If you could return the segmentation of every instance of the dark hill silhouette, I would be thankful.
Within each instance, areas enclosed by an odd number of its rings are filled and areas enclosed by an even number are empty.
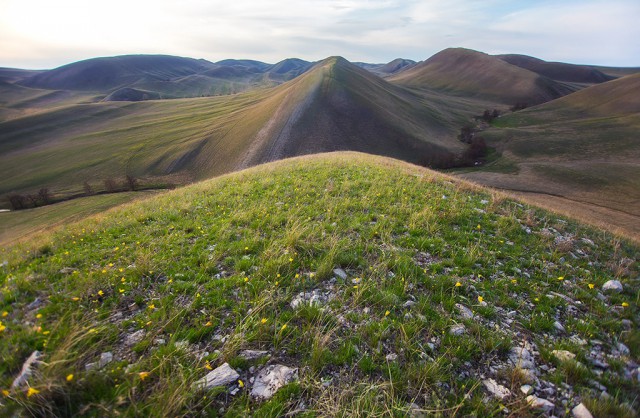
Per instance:
[[[46,71],[23,80],[21,84],[25,86],[48,89],[80,90],[104,92],[144,81],[166,81],[174,78],[202,72],[213,67],[212,63],[202,60],[162,55],[128,55],[124,56],[97,58],[81,61]]]
[[[536,58],[524,55],[514,54],[509,54],[505,55],[497,55],[496,57],[510,64],[529,70],[546,77],[559,81],[586,83],[600,83],[609,81],[615,78],[587,65],[578,65],[559,62],[549,62]]]
[[[530,105],[546,102],[573,92],[575,89],[525,69],[510,64],[496,57],[472,50],[460,48],[450,48],[442,51],[416,66],[390,78],[392,82],[409,87],[425,89],[435,89],[469,97],[483,98],[505,104],[526,103]]]

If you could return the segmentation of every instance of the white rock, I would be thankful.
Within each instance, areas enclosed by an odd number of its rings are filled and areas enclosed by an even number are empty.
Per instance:
[[[624,343],[620,342],[617,345],[617,349],[620,353],[622,355],[628,355],[630,354],[630,350],[629,349]]]
[[[602,290],[606,292],[608,291],[610,292],[619,293],[623,291],[623,286],[620,281],[616,280],[609,280],[602,286]]]
[[[462,317],[466,319],[473,319],[474,315],[472,311],[468,308],[460,303],[456,303],[455,306],[456,308],[459,312]]]
[[[220,386],[226,386],[236,381],[240,377],[238,373],[225,362],[225,363],[210,372],[204,377],[194,383],[194,387],[205,390]]]
[[[343,269],[339,268],[333,270],[333,273],[340,278],[344,280],[348,279],[347,278],[347,274]]]
[[[459,336],[465,333],[466,331],[466,329],[464,325],[463,324],[459,324],[451,327],[449,331],[450,334],[455,336]]]
[[[532,386],[530,385],[522,385],[520,388],[521,392],[525,395],[529,395],[533,393],[534,390]]]
[[[565,361],[573,360],[576,356],[575,354],[570,352],[566,350],[553,350],[552,353],[557,359],[564,362]]]
[[[105,366],[113,361],[113,354],[110,352],[105,352],[101,354],[98,364],[98,367],[101,368],[105,367]]]
[[[261,370],[256,377],[250,394],[254,399],[269,399],[275,394],[277,390],[286,384],[298,379],[298,368],[292,368],[282,365],[270,365]]]
[[[593,416],[584,404],[580,403],[575,407],[571,411],[574,418],[593,418]]]
[[[489,392],[495,397],[502,400],[511,395],[511,393],[509,389],[497,383],[494,379],[490,378],[491,379],[486,379],[482,381],[483,384],[487,390]]]
[[[527,348],[521,347],[513,347],[510,351],[508,356],[511,363],[515,366],[525,369],[531,369],[535,368],[535,364],[534,359],[531,353]]]
[[[145,335],[145,331],[142,329],[126,336],[124,342],[125,346],[132,346],[141,342]]]
[[[529,395],[526,399],[528,403],[532,409],[541,410],[545,412],[550,412],[556,407],[553,403],[545,399],[536,397],[535,395]]]
[[[564,327],[559,321],[555,321],[553,325],[555,329],[559,331],[560,332],[565,332],[565,328]]]

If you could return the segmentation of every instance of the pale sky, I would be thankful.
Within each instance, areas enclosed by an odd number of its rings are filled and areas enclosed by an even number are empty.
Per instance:
[[[272,63],[291,57],[314,61],[338,54],[352,61],[383,63],[399,57],[420,61],[447,47],[465,47],[493,54],[520,53],[552,61],[618,66],[640,66],[640,0],[469,0],[281,0],[277,1],[255,0],[0,0],[0,67],[51,68],[86,58],[127,54],[168,54],[216,61],[228,58],[248,58]]]

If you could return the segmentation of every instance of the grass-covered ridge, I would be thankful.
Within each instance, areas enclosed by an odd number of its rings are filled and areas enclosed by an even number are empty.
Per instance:
[[[59,232],[38,248],[15,247],[2,250],[0,309],[0,376],[2,414],[125,416],[177,416],[198,414],[240,416],[322,415],[403,416],[418,409],[434,415],[502,415],[505,409],[516,415],[534,414],[519,387],[532,376],[507,360],[514,352],[531,351],[534,393],[553,402],[559,415],[583,401],[596,417],[606,413],[634,415],[630,408],[638,409],[638,379],[628,367],[640,357],[638,248],[603,232],[592,230],[429,170],[388,159],[350,152],[285,160],[207,181],[124,207]],[[255,401],[249,395],[253,378],[265,363],[298,368],[298,380],[281,388],[271,400]],[[229,386],[202,392],[192,384],[226,361],[241,376]],[[26,387],[9,388],[34,349],[43,354]],[[491,378],[513,392],[501,401],[489,395],[481,381]],[[622,281],[624,292],[600,295],[602,285],[612,278]],[[269,356],[247,361],[238,355],[244,349],[266,350]],[[303,292],[316,296],[317,304],[290,304]],[[102,368],[85,369],[109,351],[114,359]],[[558,361],[552,350],[567,350],[577,355],[574,360]],[[475,317],[465,318],[458,304],[470,309]],[[623,354],[618,343],[624,343],[631,351]]]

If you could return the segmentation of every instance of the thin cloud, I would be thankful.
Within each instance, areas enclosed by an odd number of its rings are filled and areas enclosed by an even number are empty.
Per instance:
[[[74,0],[44,1],[0,0],[0,65],[29,68],[51,67],[88,57],[134,53],[160,53],[215,60],[238,57],[251,58],[271,62],[294,56],[309,60],[318,60],[330,55],[342,55],[354,61],[385,62],[400,56],[420,61],[446,47],[461,46],[492,53],[523,53],[546,59],[585,63],[616,65],[638,65],[640,31],[635,21],[640,14],[640,4],[635,0],[607,1],[597,0],[541,1],[537,2],[497,0],[474,1],[452,0],[445,2],[438,0],[283,0],[277,3],[252,0],[225,1],[187,0],[180,2],[165,0],[113,0],[107,4]]]

